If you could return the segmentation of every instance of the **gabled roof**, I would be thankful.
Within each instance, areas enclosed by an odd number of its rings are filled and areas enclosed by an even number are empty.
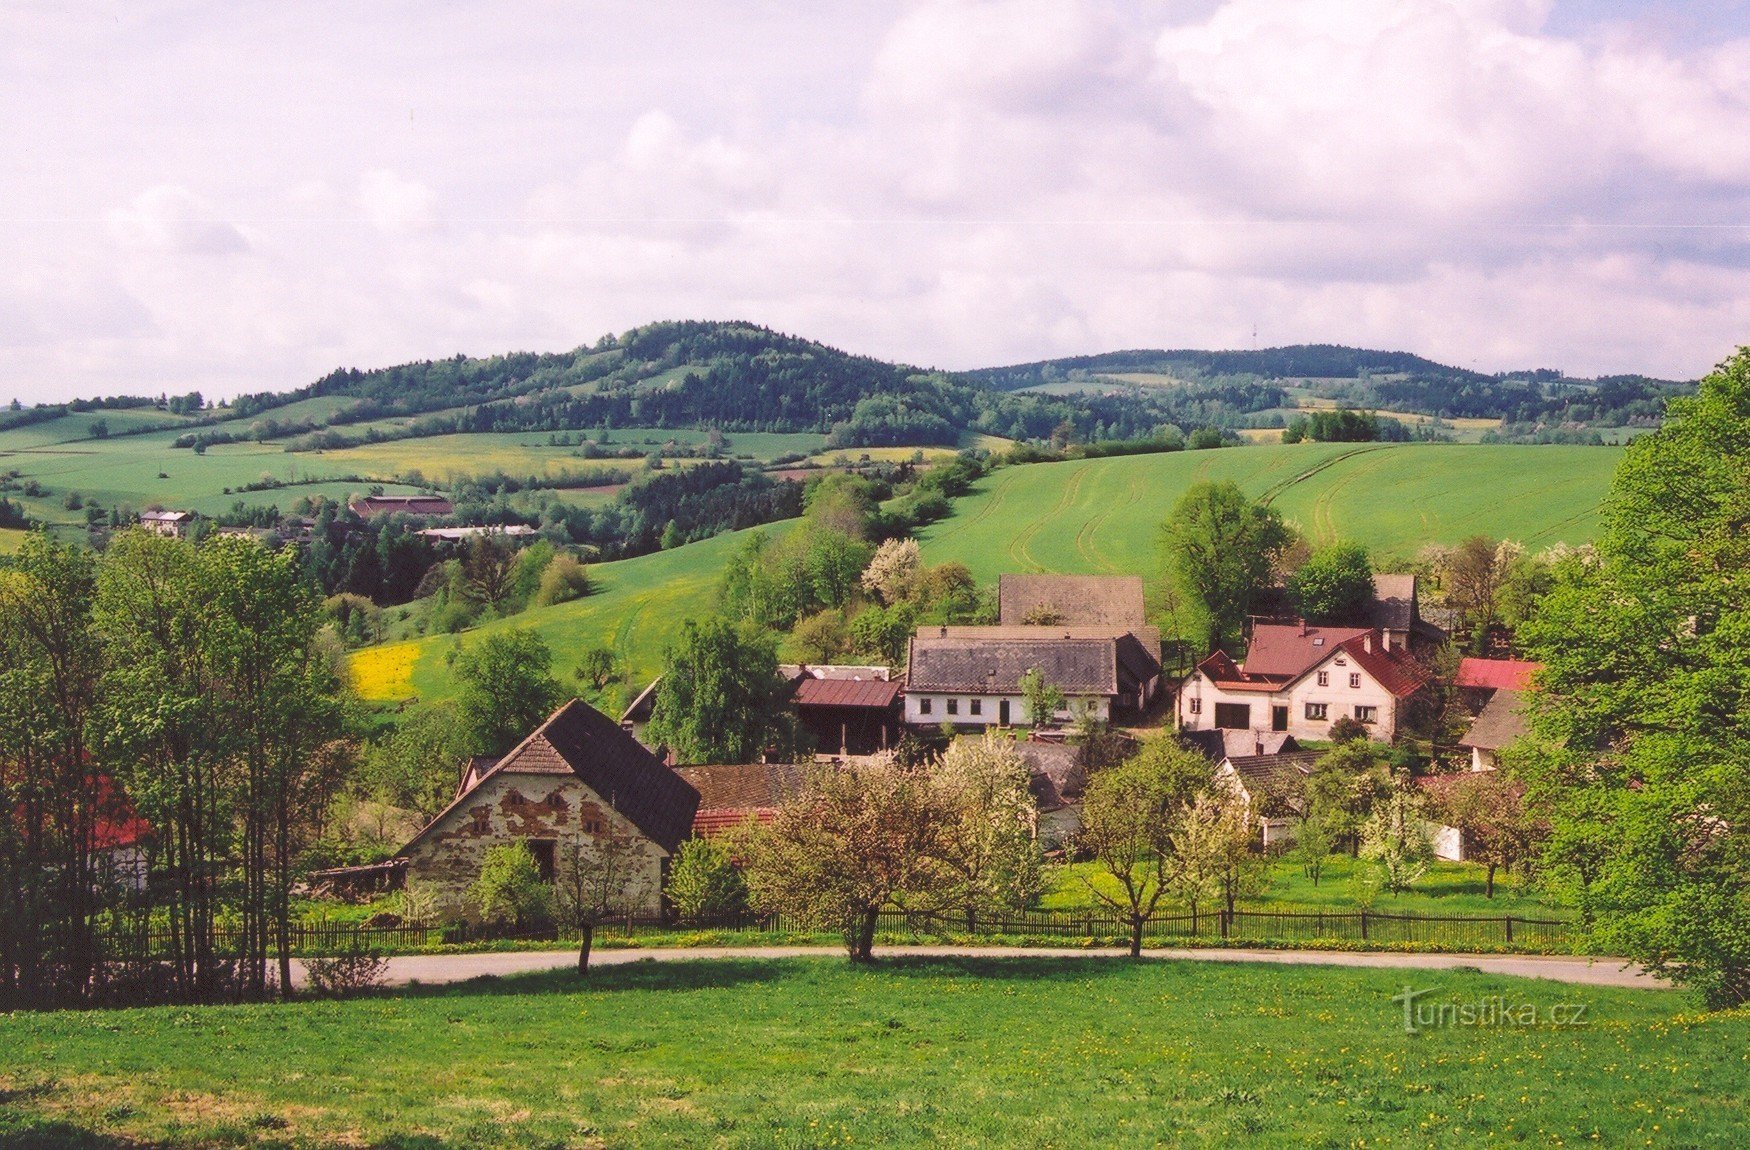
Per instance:
[[[1412,629],[1418,617],[1417,606],[1417,576],[1413,574],[1374,574],[1373,579],[1373,597],[1368,609],[1368,621],[1371,626],[1384,630],[1407,631]]]
[[[192,513],[186,511],[151,510],[140,513],[140,520],[147,522],[157,522],[178,523],[192,519]]]
[[[1218,649],[1198,664],[1198,671],[1225,690],[1273,693],[1285,688],[1342,654],[1396,697],[1408,697],[1427,683],[1427,673],[1405,652],[1387,649],[1380,633],[1367,629],[1310,627],[1297,624],[1258,624],[1254,629],[1253,644],[1242,667]]]
[[[1261,792],[1280,794],[1309,775],[1321,756],[1317,751],[1228,757],[1226,761],[1241,779],[1248,792],[1255,794]]]
[[[1038,667],[1047,683],[1071,694],[1119,695],[1160,674],[1159,660],[1135,634],[1110,628],[1006,627],[922,628],[912,641],[905,689],[986,694],[1019,694],[1021,677]]]
[[[1368,634],[1367,628],[1305,626],[1298,624],[1260,624],[1255,625],[1243,668],[1246,677],[1264,677],[1297,678],[1327,658],[1333,649],[1351,639],[1361,638]]]
[[[1215,764],[1232,757],[1279,754],[1299,751],[1299,744],[1289,733],[1282,732],[1229,729],[1209,729],[1205,730],[1184,730],[1179,732],[1179,739],[1202,753]]]
[[[693,822],[693,835],[703,838],[713,837],[742,825],[751,817],[760,822],[770,822],[781,803],[801,787],[804,769],[794,764],[762,764],[713,765],[675,768],[674,773],[699,792],[700,800]]]
[[[1529,689],[1532,676],[1544,667],[1540,662],[1466,657],[1461,660],[1453,685],[1462,688],[1503,690],[1522,692]]]
[[[473,755],[464,760],[460,769],[456,797],[460,798],[475,787],[496,764],[498,760],[491,756]]]
[[[1015,744],[1015,750],[1031,773],[1030,787],[1038,812],[1045,813],[1063,809],[1080,801],[1086,782],[1086,773],[1080,764],[1078,748],[1064,743],[1050,743],[1031,740]]]
[[[1022,625],[1040,613],[1049,612],[1056,616],[1055,623],[1074,625],[1097,625],[1137,628],[1145,626],[1143,582],[1139,576],[1049,575],[1039,574],[1004,574],[999,576],[998,598],[1000,622],[1005,625]]]
[[[902,690],[902,683],[895,681],[838,679],[803,677],[797,682],[792,701],[797,707],[845,707],[879,709],[890,709],[896,705]]]
[[[375,495],[362,497],[354,500],[348,505],[350,510],[361,517],[398,512],[416,515],[443,516],[454,514],[454,505],[449,499],[438,496]]]
[[[1473,721],[1463,737],[1459,741],[1459,745],[1489,751],[1499,750],[1526,736],[1530,731],[1525,716],[1526,695],[1518,691],[1502,689],[1497,691]]]
[[[606,716],[575,698],[558,710],[479,779],[474,788],[460,796],[398,852],[405,855],[486,781],[505,775],[574,775],[637,828],[644,835],[671,853],[688,836],[699,800],[698,792]]]

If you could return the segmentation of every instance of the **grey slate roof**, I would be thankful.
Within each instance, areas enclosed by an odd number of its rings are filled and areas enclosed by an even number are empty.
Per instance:
[[[1044,575],[1004,574],[999,577],[999,614],[1002,625],[1023,625],[1034,612],[1049,611],[1057,616],[1056,623],[1068,625],[1100,625],[1139,629],[1146,624],[1142,578],[1135,576]]]
[[[1181,730],[1178,737],[1217,764],[1227,758],[1295,752],[1300,749],[1296,740],[1286,732],[1257,731],[1230,729],[1212,729],[1208,730]]]
[[[1524,716],[1526,697],[1522,692],[1503,689],[1496,692],[1473,721],[1466,733],[1459,741],[1459,745],[1492,751],[1506,747],[1529,733],[1529,727]]]
[[[1373,578],[1374,590],[1367,625],[1384,630],[1409,631],[1417,619],[1417,577],[1413,574],[1375,574]]]

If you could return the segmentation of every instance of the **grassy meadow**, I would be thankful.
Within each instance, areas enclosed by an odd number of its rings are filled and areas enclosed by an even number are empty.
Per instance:
[[[891,959],[862,971],[825,957],[784,961],[718,960],[598,968],[585,983],[569,971],[480,981],[343,1002],[26,1014],[0,1017],[0,1141],[9,1146],[736,1147],[1088,1146],[1461,1147],[1501,1144],[1722,1147],[1743,1145],[1750,1022],[1745,1012],[1699,1016],[1680,992],[1583,987],[1457,971],[1423,972],[1102,959]],[[1529,1014],[1516,1025],[1432,1026],[1407,1034],[1399,995],[1407,984],[1430,991],[1421,1004],[1506,1003]]]
[[[1591,539],[1598,526],[1598,509],[1621,453],[1617,449],[1535,446],[1327,444],[1273,445],[1224,450],[1147,455],[1026,466],[999,470],[957,503],[953,517],[922,532],[924,555],[929,562],[962,561],[984,583],[1007,571],[1150,574],[1159,567],[1159,526],[1186,488],[1202,480],[1232,480],[1253,497],[1263,497],[1313,540],[1356,539],[1382,558],[1411,555],[1427,543],[1452,543],[1473,534],[1512,538],[1532,548]]]
[[[414,695],[439,698],[450,690],[450,673],[444,655],[458,642],[466,644],[494,631],[527,627],[539,633],[555,652],[554,671],[567,684],[582,652],[592,646],[610,645],[625,662],[628,684],[639,688],[660,670],[661,651],[683,619],[710,614],[721,569],[747,532],[736,532],[671,550],[589,567],[596,591],[586,598],[490,622],[456,636],[434,636],[359,650],[350,657],[353,677],[361,696],[372,701],[402,700]]]

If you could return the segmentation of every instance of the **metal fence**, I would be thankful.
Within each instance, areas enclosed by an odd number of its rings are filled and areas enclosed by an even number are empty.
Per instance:
[[[1366,944],[1423,944],[1457,949],[1499,947],[1559,951],[1573,942],[1571,922],[1515,916],[1428,915],[1303,907],[1161,913],[1144,924],[1144,940],[1157,945],[1183,940],[1267,943],[1352,942]],[[552,924],[521,927],[460,922],[372,926],[324,923],[292,926],[289,949],[301,956],[329,955],[358,949],[401,950],[434,946],[502,942],[552,942],[576,940],[577,930]],[[1007,911],[973,916],[938,911],[890,910],[878,915],[877,931],[887,935],[1055,938],[1080,940],[1129,937],[1130,922],[1112,911]],[[597,939],[710,931],[724,933],[803,933],[815,929],[788,916],[752,914],[689,922],[653,917],[620,918],[597,926]],[[169,956],[173,943],[167,931],[133,931],[107,935],[105,950],[115,959],[148,960]],[[234,932],[220,930],[214,945],[218,954],[236,953],[241,940]]]

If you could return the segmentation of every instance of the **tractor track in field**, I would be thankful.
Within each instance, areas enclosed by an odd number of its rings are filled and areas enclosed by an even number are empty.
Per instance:
[[[1306,470],[1272,485],[1264,490],[1258,498],[1259,502],[1267,506],[1287,491],[1326,470],[1338,464],[1360,455],[1386,449],[1391,445],[1373,444],[1342,452],[1329,458]]]
[[[1031,519],[1025,528],[1013,538],[1007,551],[1018,563],[1039,569],[1043,567],[1030,553],[1030,544],[1045,524],[1047,518],[1059,515],[1075,501],[1089,470],[1088,464],[1083,462],[1076,465],[1075,470],[1064,484],[1057,503],[1049,512]]]

